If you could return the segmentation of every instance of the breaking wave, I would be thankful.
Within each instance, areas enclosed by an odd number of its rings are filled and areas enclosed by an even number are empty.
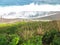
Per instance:
[[[3,6],[5,7],[1,6],[3,7],[0,6],[0,17],[5,18],[11,19],[14,18],[34,18],[43,16],[49,12],[52,11],[60,11],[60,5],[51,5],[47,4],[43,5],[39,5],[31,3],[32,4],[21,6]]]

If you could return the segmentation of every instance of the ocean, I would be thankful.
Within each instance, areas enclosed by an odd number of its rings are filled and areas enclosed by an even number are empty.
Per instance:
[[[11,6],[16,5],[14,6],[19,5],[19,6],[23,5],[27,5],[32,3],[40,5],[43,4],[47,4],[56,5],[60,4],[60,0],[0,0],[0,6]]]
[[[60,11],[60,0],[0,0],[0,17],[5,18],[11,19],[16,18],[33,18],[34,16],[34,18],[43,16],[50,11]]]

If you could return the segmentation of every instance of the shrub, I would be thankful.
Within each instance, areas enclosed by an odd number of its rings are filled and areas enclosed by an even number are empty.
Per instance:
[[[9,45],[17,45],[19,41],[19,37],[16,35],[10,35],[11,37],[11,42],[9,42]]]
[[[28,40],[21,45],[42,45],[42,36],[37,36],[33,37],[33,38]]]
[[[8,44],[8,40],[6,36],[7,35],[0,34],[0,45],[7,45]]]
[[[53,45],[60,45],[60,33],[57,33],[54,38],[52,44]]]
[[[43,44],[51,45],[49,44],[52,43],[53,40],[55,35],[57,32],[55,29],[54,29],[50,30],[50,31],[45,33],[43,36],[42,40]]]

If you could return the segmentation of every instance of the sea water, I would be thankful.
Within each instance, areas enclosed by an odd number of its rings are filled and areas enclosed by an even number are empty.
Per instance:
[[[0,17],[5,18],[11,19],[16,18],[28,18],[26,19],[31,18],[33,18],[45,16],[46,14],[49,15],[47,13],[50,11],[60,11],[60,0],[0,0]]]

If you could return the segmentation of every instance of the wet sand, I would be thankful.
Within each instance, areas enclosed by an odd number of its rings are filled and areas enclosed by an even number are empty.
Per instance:
[[[53,15],[40,18],[34,19],[18,19],[20,18],[14,19],[8,19],[0,18],[0,23],[10,23],[23,21],[39,21],[44,20],[42,21],[48,20],[46,21],[51,20],[60,20],[60,13],[58,11],[57,13]]]

